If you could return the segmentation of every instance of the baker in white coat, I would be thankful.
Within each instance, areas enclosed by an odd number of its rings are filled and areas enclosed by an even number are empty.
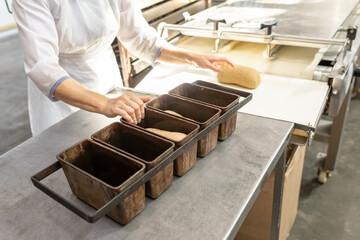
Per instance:
[[[118,66],[111,44],[116,36],[132,54],[151,63],[158,61],[185,64],[192,64],[202,68],[207,68],[220,72],[219,64],[232,64],[225,58],[212,55],[206,55],[191,53],[172,46],[158,36],[157,32],[149,26],[136,4],[136,0],[13,0],[13,10],[24,51],[24,62],[25,71],[28,77],[28,103],[31,128],[33,135],[37,134],[80,108],[110,117],[120,116],[133,123],[138,123],[144,115],[144,103],[150,100],[149,96],[136,97],[130,93],[114,98],[109,98],[104,95],[116,87],[121,86],[122,82]]]

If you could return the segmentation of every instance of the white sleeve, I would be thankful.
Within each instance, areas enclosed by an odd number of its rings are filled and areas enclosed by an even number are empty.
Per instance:
[[[58,44],[58,37],[54,20],[49,8],[48,2],[45,0],[13,0],[13,14],[16,21],[20,38],[21,39],[24,52],[24,65],[25,71],[28,76],[44,94],[53,100],[53,93],[58,85],[70,75],[60,66],[59,67],[58,60],[59,49]]]
[[[144,18],[141,11],[137,6],[135,0],[121,0],[120,19],[120,29],[117,37],[129,52],[142,59],[150,63],[154,63],[161,51],[164,46],[168,44],[165,40],[161,38],[154,28],[150,27],[146,20]]]

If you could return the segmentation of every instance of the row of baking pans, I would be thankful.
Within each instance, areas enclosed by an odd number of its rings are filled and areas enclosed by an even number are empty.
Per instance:
[[[145,192],[148,197],[157,198],[172,185],[173,175],[182,176],[195,165],[197,156],[204,157],[216,147],[218,139],[223,141],[235,131],[237,110],[250,101],[253,96],[249,93],[228,88],[202,81],[197,81],[192,84],[183,84],[173,89],[167,94],[154,99],[146,104],[145,117],[137,126],[124,121],[111,124],[91,135],[91,139],[86,139],[76,144],[58,155],[58,161],[36,174],[31,178],[34,185],[51,197],[87,221],[93,223],[106,214],[119,223],[126,224],[145,208]],[[62,167],[73,193],[80,199],[97,209],[92,215],[85,212],[43,184],[42,180],[56,171]],[[181,132],[187,135],[178,142],[147,131],[146,128],[155,128],[173,132]],[[170,110],[182,115],[177,116],[164,112]]]

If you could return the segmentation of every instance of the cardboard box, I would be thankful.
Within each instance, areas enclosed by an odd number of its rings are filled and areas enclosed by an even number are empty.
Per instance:
[[[294,146],[293,151],[289,159],[289,163],[285,173],[284,186],[283,191],[282,210],[280,226],[280,235],[279,239],[282,240],[286,239],[296,218],[301,182],[302,173],[305,154],[306,146]],[[273,195],[275,174],[274,170],[267,180],[264,186],[235,238],[237,240],[270,240]]]

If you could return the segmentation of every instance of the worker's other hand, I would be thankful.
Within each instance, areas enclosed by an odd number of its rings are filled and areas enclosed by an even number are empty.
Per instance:
[[[208,69],[210,69],[216,72],[220,72],[222,69],[222,67],[229,68],[234,68],[234,66],[227,58],[219,56],[213,55],[194,54],[194,58],[192,60],[192,64],[196,66],[197,67]]]
[[[107,98],[103,114],[109,117],[113,117],[120,116],[130,123],[136,124],[140,122],[145,115],[144,107],[144,103],[148,102],[152,97],[148,96],[137,97],[131,93],[127,93],[115,98]]]

